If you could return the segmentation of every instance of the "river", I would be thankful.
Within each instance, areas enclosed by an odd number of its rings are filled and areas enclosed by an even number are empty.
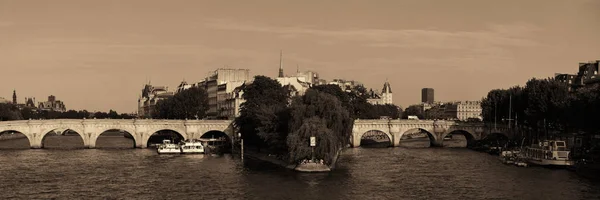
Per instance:
[[[159,155],[152,149],[68,149],[79,142],[73,135],[47,139],[45,146],[59,149],[0,149],[0,199],[462,199],[598,199],[600,195],[600,185],[579,177],[574,173],[564,170],[555,170],[535,167],[521,168],[501,164],[497,157],[463,148],[356,148],[344,150],[335,171],[328,174],[299,174],[245,159],[246,165],[237,156],[181,155]],[[131,140],[121,137],[107,137],[102,139],[108,144],[119,144],[124,147],[131,145]],[[0,147],[13,148],[17,144],[27,144],[26,140],[0,141]]]

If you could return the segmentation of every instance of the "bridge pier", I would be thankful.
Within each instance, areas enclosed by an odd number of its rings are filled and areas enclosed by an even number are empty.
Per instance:
[[[430,147],[443,147],[443,139],[439,140],[438,138],[438,140],[434,140],[430,142]]]

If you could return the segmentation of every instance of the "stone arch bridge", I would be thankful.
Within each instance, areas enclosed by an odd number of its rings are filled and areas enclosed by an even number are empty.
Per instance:
[[[54,120],[31,120],[9,121],[0,122],[0,133],[7,132],[20,132],[28,138],[31,148],[43,148],[43,138],[49,133],[56,130],[71,130],[81,135],[85,148],[95,148],[98,137],[103,133],[110,130],[120,130],[128,132],[133,138],[136,148],[146,148],[150,136],[159,131],[166,130],[175,131],[185,139],[198,139],[208,132],[217,131],[225,133],[231,141],[237,136],[231,120],[157,120],[135,119],[56,119]],[[502,128],[494,129],[487,128],[481,123],[468,123],[449,121],[417,120],[355,120],[350,143],[354,147],[360,146],[361,139],[368,131],[379,131],[385,134],[391,142],[392,146],[399,146],[401,136],[412,130],[421,130],[427,133],[433,146],[442,146],[444,138],[450,133],[459,132],[465,135],[468,140],[479,140],[492,133],[498,133],[506,135],[506,130]]]
[[[475,123],[435,120],[387,120],[383,119],[379,120],[363,120],[357,119],[354,123],[350,142],[353,147],[359,147],[364,136],[372,131],[376,131],[384,133],[389,139],[391,145],[395,147],[399,146],[401,137],[407,133],[418,130],[427,133],[431,143],[431,146],[435,146],[439,147],[443,146],[444,138],[450,134],[459,133],[465,135],[469,143],[470,142],[482,139],[491,134],[501,134],[508,137],[509,136],[506,128],[491,128],[487,127],[482,123]]]
[[[168,130],[175,131],[185,139],[198,139],[208,132],[215,131],[223,132],[231,139],[234,133],[231,120],[160,120],[120,119],[57,119],[53,120],[30,120],[10,121],[0,122],[0,133],[8,131],[13,132],[19,132],[23,134],[28,138],[31,148],[43,148],[43,138],[49,133],[56,130],[71,130],[78,133],[82,137],[85,148],[95,148],[98,137],[103,133],[110,130],[119,130],[128,132],[133,138],[136,148],[146,148],[149,139],[151,135],[159,131]]]

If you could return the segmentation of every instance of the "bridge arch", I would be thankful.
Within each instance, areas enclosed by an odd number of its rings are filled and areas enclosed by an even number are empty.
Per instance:
[[[59,126],[52,129],[49,128],[43,129],[39,138],[39,147],[44,148],[44,141],[49,134],[58,130],[62,130],[63,131],[59,134],[63,136],[66,132],[71,131],[77,133],[77,134],[81,139],[83,143],[83,147],[85,148],[89,147],[89,142],[84,134],[83,130],[79,129],[79,128],[63,126]]]
[[[361,141],[366,134],[368,133],[372,133],[376,132],[378,133],[382,133],[386,135],[390,142],[390,146],[393,142],[393,136],[389,133],[380,129],[372,129],[365,131],[360,131],[355,137],[353,134],[353,138],[355,147],[359,147],[361,145]]]
[[[184,131],[180,130],[178,130],[175,128],[161,128],[159,129],[153,129],[153,131],[149,132],[144,144],[145,144],[147,148],[152,140],[152,136],[153,137],[159,136],[161,133],[159,132],[169,132],[173,133],[181,140],[187,140],[188,138]],[[159,143],[162,141],[154,141],[153,142]],[[173,141],[176,142],[178,141]]]
[[[135,135],[135,130],[129,128],[119,127],[120,128],[114,127],[116,128],[105,128],[101,129],[96,133],[94,133],[90,139],[90,148],[95,148],[97,145],[98,140],[99,140],[102,135],[103,134],[112,131],[117,131],[122,132],[124,133],[124,137],[129,138],[133,141],[133,143],[132,148],[136,148],[139,140],[136,134]]]
[[[16,129],[3,129],[5,130],[0,130],[0,136],[8,134],[12,134],[16,133],[22,135],[24,135],[27,139],[27,144],[29,149],[32,145],[31,139],[30,135],[23,132],[19,131]]]
[[[445,140],[447,136],[450,136],[456,134],[460,134],[464,136],[467,141],[467,147],[473,145],[477,138],[475,134],[470,131],[462,129],[452,129],[454,130],[445,131],[447,132],[443,134],[441,138],[443,140]]]
[[[414,133],[424,133],[426,134],[428,139],[429,139],[429,143],[430,147],[433,147],[438,138],[435,133],[434,135],[431,131],[424,128],[411,128],[406,130],[399,136],[399,145],[402,144],[403,137],[406,142],[406,137],[409,136]]]
[[[232,138],[225,132],[220,130],[210,130],[205,132],[199,137],[202,138],[206,138],[206,139],[210,138],[214,138],[225,137],[226,138],[228,142],[232,142]]]

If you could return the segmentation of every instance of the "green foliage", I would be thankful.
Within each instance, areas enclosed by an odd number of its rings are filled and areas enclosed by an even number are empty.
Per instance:
[[[552,137],[552,130],[564,133],[570,133],[581,131],[590,133],[599,131],[600,127],[597,122],[597,114],[600,110],[600,90],[599,86],[593,86],[581,88],[575,91],[570,92],[567,84],[562,83],[551,79],[531,79],[526,83],[524,87],[513,87],[509,89],[498,89],[490,91],[486,97],[482,100],[482,113],[484,122],[488,123],[492,123],[496,120],[498,124],[508,124],[507,119],[516,119],[512,126],[517,125],[527,130],[532,130],[536,135],[548,129],[548,137]],[[511,116],[509,116],[509,109],[512,100],[512,105]]]
[[[403,118],[406,119],[409,117],[407,116],[416,116],[420,119],[424,119],[422,107],[418,105],[411,105],[405,109],[403,114]]]
[[[291,106],[291,118],[289,124],[289,130],[292,130],[288,138],[287,143],[290,153],[290,161],[294,162],[305,158],[305,148],[303,147],[308,145],[309,134],[314,134],[318,141],[322,141],[315,148],[315,152],[319,152],[318,157],[330,162],[333,157],[336,153],[338,149],[343,147],[348,143],[352,129],[353,121],[348,112],[341,104],[341,103],[335,96],[314,90],[308,90],[305,95],[294,99]]]
[[[176,94],[170,98],[161,100],[157,102],[156,107],[156,112],[151,114],[153,118],[166,119],[201,119],[205,117],[208,109],[208,96],[207,92],[203,89],[199,87],[193,87],[186,90],[180,92]]]
[[[14,104],[10,104],[0,103],[0,121],[17,120],[21,120],[23,119],[22,115],[19,110]]]
[[[325,121],[319,117],[315,116],[304,120],[300,127],[290,134],[287,139],[287,143],[289,147],[290,161],[293,162],[297,162],[306,159],[312,159],[311,155],[310,138],[312,136],[316,137],[316,145],[314,149],[314,156],[318,159],[323,159],[326,163],[330,164],[335,154],[339,147],[339,142],[334,133],[331,129],[327,128]]]
[[[287,120],[289,117],[289,113],[286,109],[288,104],[289,96],[289,91],[280,85],[277,81],[265,76],[256,76],[252,83],[243,87],[243,97],[246,101],[241,105],[240,112],[240,116],[235,119],[235,125],[239,130],[246,143],[251,146],[260,148],[266,146],[273,152],[285,152],[287,149],[285,141],[288,133],[287,126]]]

